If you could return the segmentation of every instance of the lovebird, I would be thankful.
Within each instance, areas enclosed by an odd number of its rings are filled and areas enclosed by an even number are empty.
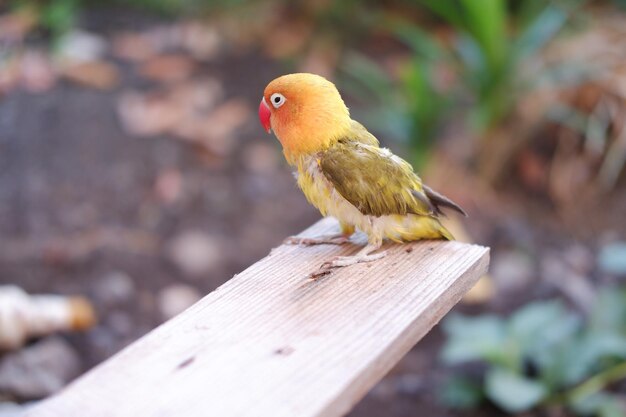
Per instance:
[[[321,76],[307,73],[296,73],[282,76],[271,81],[265,89],[259,108],[259,120],[268,133],[273,132],[281,144],[286,161],[295,168],[298,185],[310,203],[318,209],[323,216],[333,216],[340,222],[341,232],[335,235],[312,238],[288,238],[287,243],[310,245],[319,244],[339,244],[347,242],[357,228],[368,236],[368,244],[355,255],[336,257],[324,263],[312,277],[323,275],[336,268],[380,259],[385,256],[385,252],[376,253],[385,239],[402,242],[424,239],[453,239],[452,235],[439,221],[443,208],[449,208],[465,216],[465,211],[457,204],[424,184],[408,162],[379,146],[379,141],[362,125],[350,117],[349,111],[334,84]]]

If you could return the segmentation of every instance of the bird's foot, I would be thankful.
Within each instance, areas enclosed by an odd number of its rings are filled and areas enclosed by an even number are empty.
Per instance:
[[[311,238],[292,236],[285,239],[283,243],[285,244],[296,245],[310,246],[322,244],[331,244],[340,245],[349,242],[349,237],[343,234],[334,235],[324,236],[316,238]]]
[[[353,265],[360,263],[372,262],[381,259],[387,255],[386,251],[374,254],[369,254],[378,248],[371,249],[368,251],[361,251],[355,255],[349,256],[338,256],[330,260],[323,263],[318,270],[310,274],[308,278],[315,280],[320,277],[329,274],[335,269]]]
[[[354,265],[359,263],[363,263],[375,261],[380,259],[386,256],[386,252],[380,252],[380,253],[368,255],[341,256],[337,256],[331,260],[325,262],[321,265],[320,269],[329,268],[336,268],[349,266]]]

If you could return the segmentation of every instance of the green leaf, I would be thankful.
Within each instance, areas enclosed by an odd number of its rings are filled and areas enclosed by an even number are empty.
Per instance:
[[[486,394],[488,398],[505,411],[512,413],[522,412],[531,409],[546,397],[547,393],[547,389],[541,382],[529,379],[505,369],[495,367],[490,369],[486,376]]]
[[[524,33],[521,34],[515,43],[515,48],[519,59],[520,58],[528,57],[544,47],[560,30],[566,22],[568,15],[561,9],[554,6],[548,6],[529,26]]]
[[[599,255],[598,264],[606,272],[618,275],[626,275],[626,243],[622,242],[614,243],[603,247]]]
[[[613,288],[603,288],[598,294],[590,315],[590,327],[595,331],[602,331],[626,333],[626,291]]]
[[[562,304],[557,301],[550,301],[546,302],[536,302],[526,305],[515,312],[509,319],[509,328],[513,336],[517,339],[526,343],[531,341],[544,331],[545,327],[561,321],[567,314]]]
[[[511,336],[520,347],[522,354],[528,357],[534,357],[550,362],[550,357],[557,353],[554,347],[571,338],[580,327],[580,322],[576,317],[569,313],[559,301],[551,301],[549,302],[537,302],[529,304],[518,310],[511,316],[508,326]]]
[[[415,54],[430,61],[434,61],[442,59],[447,56],[444,48],[438,44],[435,37],[430,34],[411,24],[402,23],[400,24],[396,24],[390,28],[395,33],[398,38],[410,47]]]
[[[560,380],[561,384],[566,385],[576,384],[600,369],[604,360],[611,358],[626,358],[626,336],[613,333],[603,333],[591,332],[584,335],[571,344],[562,357],[561,373]]]
[[[457,1],[426,0],[421,0],[419,1],[432,11],[459,29],[465,29],[465,23],[463,19],[462,11]]]
[[[441,403],[453,409],[464,410],[474,408],[480,404],[484,396],[480,385],[473,381],[467,378],[458,376],[452,376],[446,380],[438,394],[439,400]]]
[[[392,81],[385,71],[377,64],[372,60],[364,55],[356,53],[349,53],[345,58],[342,66],[345,72],[357,82],[364,89],[372,93],[374,97],[383,102],[389,99],[394,90]]]
[[[450,337],[442,352],[442,360],[448,364],[456,364],[476,360],[484,360],[496,363],[507,363],[506,357],[506,327],[501,319],[492,315],[487,315],[480,317],[470,318],[459,315],[452,315],[443,322],[443,330]]]
[[[587,416],[608,417],[624,417],[626,414],[626,407],[614,396],[605,392],[599,392],[579,399],[577,399],[569,404],[570,408],[578,414]]]
[[[486,60],[492,71],[502,67],[507,51],[508,43],[508,36],[506,32],[506,27],[507,17],[505,0],[459,0],[463,7],[463,17],[466,29],[473,37],[480,46]]]

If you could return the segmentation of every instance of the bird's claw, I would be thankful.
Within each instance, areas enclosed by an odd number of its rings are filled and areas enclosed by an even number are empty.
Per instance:
[[[329,271],[335,268],[339,267],[340,266],[335,263],[338,261],[342,259],[343,258],[347,258],[344,256],[336,256],[329,260],[328,260],[321,264],[320,269],[321,270],[329,270]]]

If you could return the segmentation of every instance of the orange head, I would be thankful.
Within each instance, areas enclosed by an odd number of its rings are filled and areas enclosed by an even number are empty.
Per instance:
[[[349,131],[351,123],[349,112],[334,84],[320,76],[306,73],[284,75],[275,79],[266,87],[259,109],[259,117],[262,125],[269,133],[272,129],[283,146],[284,153],[289,162],[294,162],[299,156],[311,154],[322,150],[326,148]]]

